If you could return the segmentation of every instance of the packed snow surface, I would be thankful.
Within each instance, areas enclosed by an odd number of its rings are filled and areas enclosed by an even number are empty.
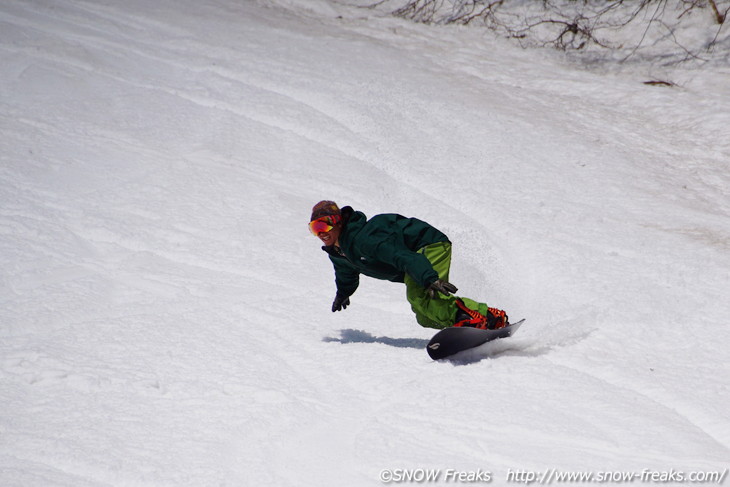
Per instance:
[[[0,484],[4,486],[374,486],[416,468],[439,471],[436,483],[519,482],[516,472],[726,472],[730,464],[730,69],[721,66],[656,68],[648,64],[612,69],[581,66],[549,50],[523,50],[480,29],[417,25],[328,1],[68,0],[0,2],[0,300]],[[372,214],[394,212],[426,220],[449,235],[454,247],[451,281],[464,293],[527,320],[517,334],[446,361],[430,361],[423,347],[434,331],[417,326],[400,284],[363,279],[347,311],[330,313],[335,290],[331,265],[306,227],[311,206],[323,198]],[[657,77],[673,82],[671,88],[643,84]],[[445,478],[447,470],[474,475]]]

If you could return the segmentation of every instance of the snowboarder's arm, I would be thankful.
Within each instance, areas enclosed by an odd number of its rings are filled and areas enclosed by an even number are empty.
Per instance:
[[[393,241],[393,239],[389,239],[378,243],[373,249],[366,249],[379,260],[388,264],[409,275],[422,286],[426,288],[440,278],[434,269],[431,263],[423,254],[409,250],[408,248]]]
[[[359,285],[359,272],[348,264],[342,259],[331,258],[329,259],[332,261],[335,273],[335,281],[337,292],[340,295],[346,298],[352,295],[357,289]]]

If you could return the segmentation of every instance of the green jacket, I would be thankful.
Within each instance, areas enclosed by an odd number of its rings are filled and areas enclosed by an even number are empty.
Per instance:
[[[406,273],[425,288],[438,279],[438,275],[426,257],[417,251],[430,244],[449,241],[447,236],[424,221],[395,214],[379,214],[368,220],[363,213],[347,206],[342,209],[343,228],[339,237],[339,251],[334,245],[321,247],[327,252],[334,267],[337,292],[344,296],[351,296],[358,287],[360,273],[377,279],[403,282]]]

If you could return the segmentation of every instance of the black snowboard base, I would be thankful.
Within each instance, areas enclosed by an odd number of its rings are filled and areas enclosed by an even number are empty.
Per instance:
[[[431,339],[426,348],[429,355],[433,360],[443,359],[459,352],[479,346],[487,342],[497,339],[511,336],[520,326],[526,320],[522,319],[503,328],[494,330],[479,329],[468,327],[451,327],[441,330]]]

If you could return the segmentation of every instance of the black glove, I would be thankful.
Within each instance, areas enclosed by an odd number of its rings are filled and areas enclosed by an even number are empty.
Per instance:
[[[437,292],[443,294],[447,296],[458,291],[458,289],[452,284],[444,280],[439,279],[430,284],[427,288],[427,292],[428,296],[432,299],[436,297]]]
[[[332,312],[340,311],[347,308],[350,303],[349,297],[341,295],[340,293],[337,293],[332,305]]]

